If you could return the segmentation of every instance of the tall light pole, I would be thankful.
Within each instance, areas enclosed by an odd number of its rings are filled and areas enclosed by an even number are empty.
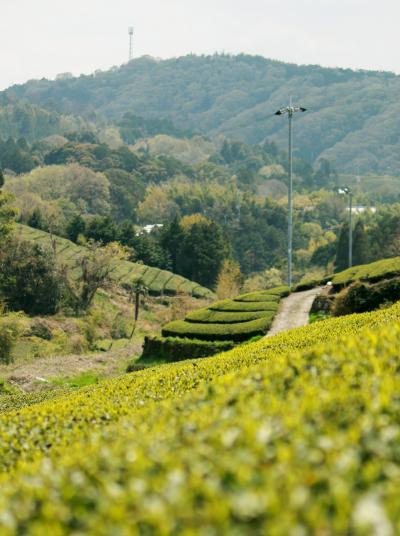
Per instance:
[[[353,228],[352,219],[353,197],[353,193],[350,187],[345,186],[339,188],[339,194],[344,195],[348,195],[349,201],[349,237],[348,248],[349,246],[348,255],[348,267],[351,268],[353,264]]]
[[[298,112],[305,112],[306,108],[292,105],[292,98],[290,98],[289,106],[282,108],[275,113],[276,116],[288,115],[289,123],[289,176],[288,199],[288,250],[287,248],[288,256],[288,285],[290,289],[292,286],[292,259],[293,237],[293,132],[292,125],[293,115]]]
[[[132,26],[128,28],[129,40],[129,60],[130,62],[133,58],[133,41],[134,29]]]

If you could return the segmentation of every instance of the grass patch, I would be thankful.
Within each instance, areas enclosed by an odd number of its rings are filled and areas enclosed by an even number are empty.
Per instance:
[[[52,379],[52,383],[59,386],[63,386],[71,388],[80,388],[92,385],[98,384],[100,380],[98,376],[90,372],[86,372],[81,374],[74,377],[66,378],[58,378]]]

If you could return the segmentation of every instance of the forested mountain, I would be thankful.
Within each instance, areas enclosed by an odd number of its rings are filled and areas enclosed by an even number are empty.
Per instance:
[[[82,116],[91,121],[106,120],[119,125],[130,144],[137,131],[137,123],[132,126],[123,117],[127,113],[154,120],[165,119],[165,123],[150,130],[150,134],[161,133],[178,135],[170,120],[179,131],[191,131],[211,136],[223,134],[229,138],[258,144],[266,139],[277,142],[283,147],[286,142],[287,128],[285,121],[272,114],[287,102],[290,94],[309,111],[296,121],[296,145],[299,149],[299,155],[311,162],[322,156],[329,159],[337,170],[351,172],[400,174],[400,127],[397,120],[397,111],[399,107],[400,77],[390,73],[330,69],[317,66],[299,66],[266,59],[261,57],[218,55],[204,57],[190,56],[163,61],[144,57],[117,68],[87,76],[53,81],[43,79],[12,87],[3,93],[3,97],[20,99],[54,112]],[[143,133],[143,125],[138,131]]]

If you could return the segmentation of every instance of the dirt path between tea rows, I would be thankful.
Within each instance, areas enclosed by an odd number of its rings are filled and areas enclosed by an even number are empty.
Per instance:
[[[321,293],[322,288],[318,287],[307,291],[293,293],[282,300],[277,314],[274,320],[271,328],[267,335],[267,337],[274,335],[287,330],[306,325],[309,323],[309,314],[315,297]]]

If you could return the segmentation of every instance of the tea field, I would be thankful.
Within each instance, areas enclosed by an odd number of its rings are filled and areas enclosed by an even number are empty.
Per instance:
[[[167,271],[137,263],[126,261],[116,261],[111,276],[114,282],[123,287],[129,287],[140,281],[144,285],[148,288],[149,293],[156,296],[161,294],[172,295],[179,293],[185,293],[200,298],[212,298],[213,295],[211,291],[199,285],[180,276]],[[58,257],[62,263],[74,270],[76,260],[85,249],[66,239],[54,236],[53,237],[56,243]],[[47,247],[51,247],[51,238],[48,233],[19,224],[16,228],[16,233],[22,238],[42,245]]]
[[[400,512],[398,508],[400,417],[400,371],[398,349],[400,345],[400,304],[374,312],[330,319],[271,337],[206,359],[157,366],[70,393],[44,393],[41,403],[38,394],[10,399],[2,406],[0,454],[0,533],[6,535],[26,534],[173,535],[238,535],[377,534],[388,535],[400,533]]]

